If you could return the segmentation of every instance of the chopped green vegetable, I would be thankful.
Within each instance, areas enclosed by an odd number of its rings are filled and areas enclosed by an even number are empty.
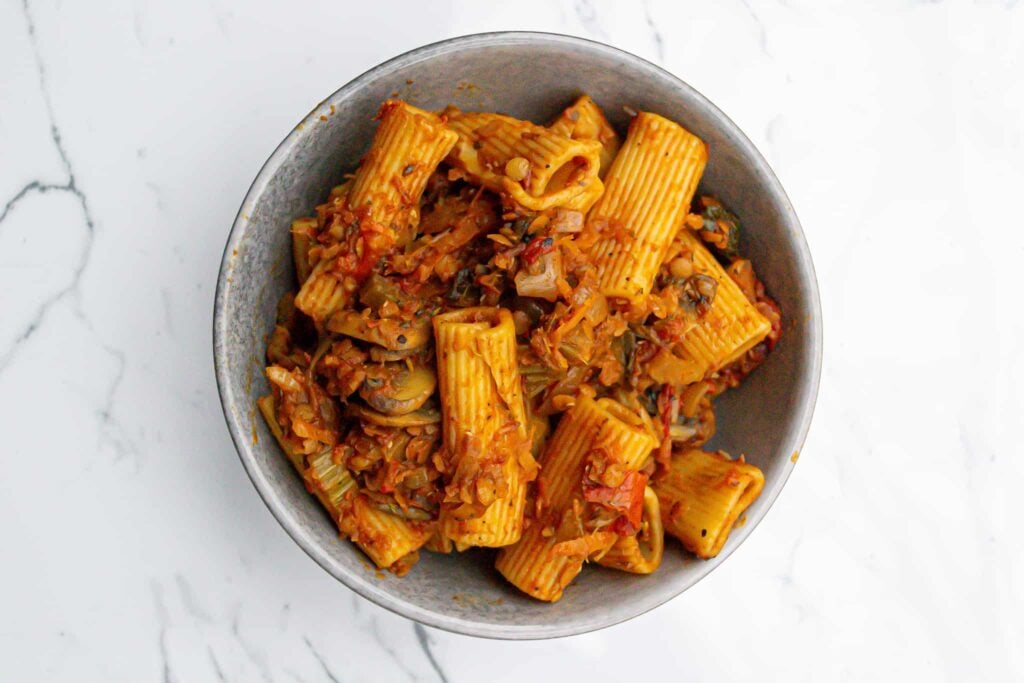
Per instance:
[[[721,256],[730,261],[738,257],[741,228],[739,219],[720,205],[716,204],[706,205],[702,213],[703,225],[698,232],[703,241],[708,244]]]

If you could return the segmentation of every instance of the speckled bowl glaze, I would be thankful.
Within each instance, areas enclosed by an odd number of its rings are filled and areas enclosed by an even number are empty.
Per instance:
[[[418,48],[372,69],[329,96],[292,130],[262,168],[243,202],[228,239],[220,271],[214,309],[214,350],[217,380],[227,424],[245,469],[271,512],[306,553],[348,587],[381,606],[428,625],[475,636],[515,639],[549,638],[587,632],[633,618],[679,595],[721,564],[757,526],[785,484],[809,426],[819,381],[822,333],[817,287],[811,258],[794,209],[766,161],[733,122],[695,90],[659,67],[618,49],[582,39],[552,34],[508,32],[466,36]],[[594,97],[622,133],[629,119],[623,107],[656,112],[677,121],[709,143],[711,155],[700,189],[718,195],[745,223],[743,247],[784,312],[785,334],[772,356],[739,390],[727,393],[718,403],[718,435],[710,446],[745,456],[765,471],[766,488],[718,557],[706,562],[691,559],[674,540],[669,540],[660,571],[645,578],[589,565],[556,605],[534,601],[507,585],[493,567],[493,553],[480,550],[445,557],[425,552],[413,572],[400,579],[374,571],[357,547],[340,539],[332,521],[306,490],[254,409],[255,400],[268,391],[263,374],[266,335],[272,327],[277,299],[294,284],[288,233],[292,218],[309,214],[367,149],[375,128],[373,117],[382,101],[396,95],[424,108],[439,109],[451,102],[468,110],[498,111],[538,122],[548,122],[583,91]]]

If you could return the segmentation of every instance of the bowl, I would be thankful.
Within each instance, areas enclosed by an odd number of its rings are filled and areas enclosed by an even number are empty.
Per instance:
[[[619,49],[575,37],[531,32],[503,32],[465,36],[418,48],[371,69],[329,96],[293,129],[265,163],[245,197],[228,238],[219,275],[214,312],[214,351],[217,381],[227,424],[245,469],[272,514],[308,555],[345,585],[376,604],[424,624],[469,635],[513,639],[536,639],[584,633],[633,618],[679,595],[717,567],[752,533],[784,486],[808,430],[819,382],[822,331],[817,287],[811,258],[795,211],[765,159],[732,121],[694,89],[659,67]],[[716,195],[744,221],[743,249],[783,310],[785,335],[767,362],[740,387],[717,401],[719,434],[709,446],[744,455],[765,472],[766,486],[720,554],[709,562],[691,559],[675,541],[668,541],[662,567],[652,576],[636,576],[590,565],[556,604],[540,603],[518,592],[493,569],[493,551],[474,550],[446,557],[425,552],[411,573],[401,579],[376,571],[356,546],[340,538],[331,519],[306,489],[255,411],[255,399],[269,391],[263,376],[265,337],[272,327],[277,299],[293,285],[289,233],[291,219],[309,213],[367,150],[375,128],[374,115],[384,99],[397,96],[423,108],[440,109],[451,102],[466,110],[496,111],[542,123],[552,119],[583,91],[595,98],[621,133],[629,118],[625,108],[654,111],[677,121],[709,143],[711,155],[699,190]]]

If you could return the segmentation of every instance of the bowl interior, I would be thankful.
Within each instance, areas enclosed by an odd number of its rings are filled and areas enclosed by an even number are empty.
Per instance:
[[[682,592],[719,564],[757,524],[783,485],[792,466],[790,455],[801,446],[817,389],[820,341],[817,295],[811,262],[794,212],[768,165],[736,127],[700,95],[669,74],[633,56],[599,44],[554,35],[510,33],[466,37],[416,50],[370,71],[329,97],[289,135],[264,167],[243,204],[226,250],[215,310],[215,349],[221,393],[229,425],[245,466],[270,509],[300,545],[330,573],[374,602],[431,625],[480,636],[534,638],[585,632],[635,616]],[[254,400],[268,391],[262,371],[266,336],[273,324],[276,301],[293,283],[289,237],[291,219],[309,214],[367,149],[375,128],[374,116],[382,100],[398,96],[426,109],[439,109],[451,102],[468,110],[498,111],[545,124],[582,92],[592,95],[623,134],[629,117],[624,107],[656,112],[677,121],[708,142],[712,154],[699,190],[717,195],[744,221],[743,249],[783,309],[785,333],[773,356],[738,390],[718,401],[718,434],[711,446],[742,455],[763,469],[767,480],[764,493],[747,513],[748,523],[734,532],[721,556],[706,563],[690,559],[675,541],[668,542],[663,566],[648,578],[588,566],[560,602],[549,606],[515,592],[493,569],[493,553],[481,550],[443,557],[426,552],[412,572],[401,580],[375,571],[356,547],[340,539],[331,521],[305,489],[254,410]]]

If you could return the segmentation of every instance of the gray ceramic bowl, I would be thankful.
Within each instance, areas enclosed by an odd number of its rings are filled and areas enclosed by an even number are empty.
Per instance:
[[[214,310],[214,350],[218,385],[227,423],[245,469],[271,512],[306,553],[348,587],[381,606],[425,624],[470,635],[516,639],[546,638],[588,632],[635,617],[682,593],[725,560],[755,528],[782,489],[808,429],[819,381],[821,336],[818,292],[811,259],[794,209],[766,161],[734,123],[694,89],[658,67],[626,52],[587,40],[551,34],[511,32],[465,36],[416,49],[370,70],[328,97],[283,140],[256,177],[230,232],[220,272]],[[717,195],[745,221],[744,247],[785,314],[785,336],[771,357],[739,390],[728,393],[718,404],[719,434],[711,445],[746,457],[765,471],[766,488],[718,557],[706,562],[689,559],[677,543],[669,541],[660,571],[646,578],[588,566],[558,604],[539,603],[517,593],[493,570],[491,553],[473,551],[448,557],[426,553],[411,573],[402,579],[377,574],[355,546],[340,539],[330,519],[307,492],[254,410],[254,400],[268,391],[262,372],[265,344],[279,296],[293,285],[288,228],[293,217],[309,214],[366,150],[375,128],[373,116],[384,99],[397,95],[423,108],[438,109],[452,102],[465,109],[502,112],[539,122],[549,121],[583,91],[594,97],[621,132],[628,122],[624,107],[656,112],[678,121],[710,144],[711,156],[700,189]]]

